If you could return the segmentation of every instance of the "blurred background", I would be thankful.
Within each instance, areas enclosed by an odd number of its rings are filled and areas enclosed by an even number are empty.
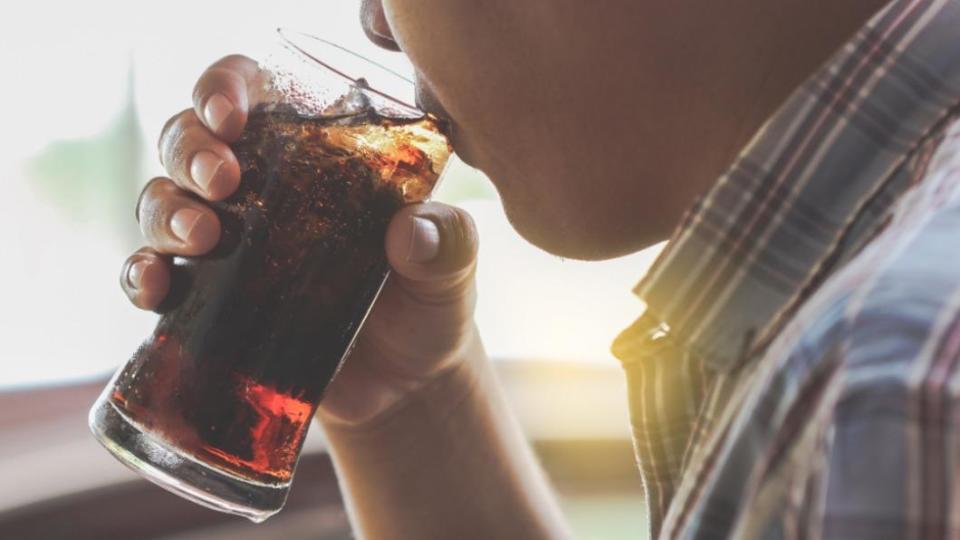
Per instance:
[[[206,66],[227,53],[246,52],[280,25],[319,35],[401,70],[405,60],[368,44],[357,21],[359,0],[276,1],[262,4],[229,2],[56,2],[37,0],[0,19],[0,61],[6,72],[0,95],[6,107],[0,132],[0,390],[0,486],[0,533],[17,530],[27,537],[78,538],[85,506],[102,509],[111,500],[151,500],[126,512],[133,528],[174,497],[136,481],[86,434],[85,411],[107,376],[125,360],[152,328],[157,316],[131,308],[117,284],[121,262],[140,242],[133,206],[144,181],[161,173],[154,144],[167,117],[189,106],[193,82]],[[559,491],[580,538],[637,538],[645,534],[641,484],[633,463],[624,384],[617,364],[608,351],[610,341],[643,307],[629,291],[650,264],[658,248],[603,263],[585,263],[552,257],[523,242],[507,224],[492,186],[480,173],[458,162],[449,170],[436,199],[466,208],[475,218],[481,233],[478,325],[523,423]],[[301,530],[320,531],[326,522],[332,539],[346,527],[328,465],[317,457],[316,482],[326,482],[327,495],[305,492],[286,519],[288,539]],[[173,506],[166,523],[184,521],[173,529],[159,527],[150,537],[213,538],[227,530],[232,538],[270,538],[266,528],[286,512],[259,528],[185,505]],[[148,537],[136,534],[119,536],[123,519],[112,525],[92,522],[90,537]],[[315,437],[309,448],[322,456],[322,442]]]

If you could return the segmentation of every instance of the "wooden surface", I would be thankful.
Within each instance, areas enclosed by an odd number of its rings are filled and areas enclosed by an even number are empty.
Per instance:
[[[311,429],[286,509],[261,525],[253,525],[245,520],[206,509],[168,493],[142,479],[115,460],[87,431],[87,411],[107,382],[106,376],[91,381],[53,387],[16,389],[0,392],[0,538],[41,539],[165,538],[177,540],[267,538],[349,538],[349,530],[332,467],[323,449],[322,430]],[[637,499],[642,491],[629,440],[629,426],[619,369],[593,364],[545,362],[497,362],[498,372],[518,415],[556,487],[565,497],[620,496]]]

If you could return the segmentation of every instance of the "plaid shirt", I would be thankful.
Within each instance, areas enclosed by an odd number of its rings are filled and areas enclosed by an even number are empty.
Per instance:
[[[960,124],[960,0],[894,0],[880,12],[772,117],[715,187],[691,209],[656,263],[635,291],[648,306],[644,314],[615,340],[613,351],[626,370],[635,444],[646,491],[652,536],[666,538],[925,538],[960,537]]]

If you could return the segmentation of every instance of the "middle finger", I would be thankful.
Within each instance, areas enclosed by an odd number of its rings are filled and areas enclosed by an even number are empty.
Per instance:
[[[149,245],[161,253],[179,255],[194,256],[203,254],[211,250],[217,243],[220,233],[220,222],[215,212],[189,193],[179,188],[171,179],[160,177],[149,182],[141,194],[137,210],[138,218],[142,232]]]
[[[235,156],[228,146],[217,138],[197,117],[192,109],[187,109],[170,119],[163,128],[158,145],[161,161],[170,177],[179,187],[193,192],[208,200],[220,200],[234,192],[240,181],[240,168]]]

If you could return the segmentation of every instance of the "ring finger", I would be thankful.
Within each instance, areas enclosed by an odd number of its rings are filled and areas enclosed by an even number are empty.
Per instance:
[[[220,223],[215,213],[194,196],[180,188],[169,178],[159,177],[148,182],[141,194],[137,209],[137,214],[143,236],[151,247],[161,253],[178,255],[193,256],[204,254],[216,246],[220,233]]]

